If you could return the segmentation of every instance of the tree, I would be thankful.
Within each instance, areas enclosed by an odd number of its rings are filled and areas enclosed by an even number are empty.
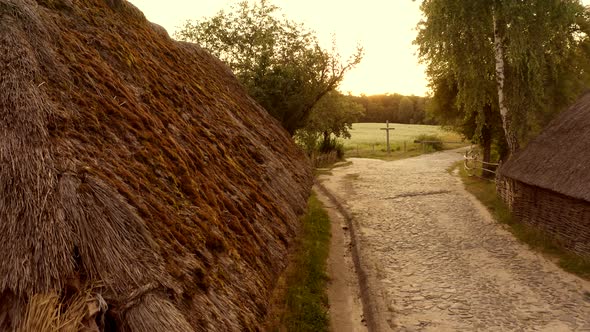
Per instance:
[[[387,121],[399,123],[416,123],[421,124],[425,122],[425,104],[427,98],[416,96],[404,96],[397,94],[381,94],[368,96],[364,95],[351,97],[357,102],[361,104],[366,110],[364,115],[359,120],[359,122],[383,122]],[[405,114],[402,114],[399,107],[402,99],[405,99]]]
[[[398,109],[399,119],[398,121],[402,123],[413,123],[414,104],[410,98],[405,96],[400,99]]]
[[[335,138],[350,138],[351,136],[349,131],[354,123],[364,114],[364,107],[360,104],[355,102],[352,96],[347,96],[335,91],[330,91],[314,106],[304,128],[297,131],[297,138],[303,142],[308,152],[316,150],[316,144],[320,138],[319,150],[322,152],[329,152],[335,148]]]
[[[571,58],[588,36],[581,31],[580,18],[585,12],[579,1],[573,0],[554,1],[550,0],[520,1],[480,0],[425,0],[421,7],[426,19],[420,22],[418,36],[414,42],[419,45],[419,55],[428,66],[427,72],[433,88],[442,77],[452,77],[457,85],[456,103],[467,117],[476,114],[478,133],[486,123],[485,110],[499,110],[503,130],[510,152],[518,150],[521,139],[526,138],[530,124],[531,114],[555,104],[548,91],[565,82],[556,76],[567,65],[565,61]]]
[[[265,0],[251,4],[247,1],[240,2],[228,12],[221,11],[214,16],[204,21],[186,22],[185,26],[174,35],[179,39],[197,43],[218,57],[228,65],[253,98],[273,116],[280,121],[287,131],[292,134],[304,125],[314,105],[327,93],[337,88],[345,73],[361,61],[363,52],[361,46],[345,63],[341,59],[334,46],[330,52],[320,47],[314,34],[302,26],[279,15],[279,8]]]
[[[426,113],[426,98],[421,97],[412,95],[411,97],[413,104],[413,114],[411,119],[413,124],[427,124]]]
[[[490,103],[483,106],[482,112],[465,112],[456,101],[458,93],[458,87],[456,82],[453,77],[447,76],[442,76],[431,82],[434,93],[428,104],[428,110],[431,116],[435,118],[438,123],[459,133],[475,142],[481,144],[483,151],[483,162],[491,163],[492,144],[495,144],[500,154],[504,155],[505,148],[504,139],[499,112],[493,108],[494,104]],[[483,169],[493,170],[491,166],[483,163]],[[493,172],[484,172],[483,176],[491,176]]]

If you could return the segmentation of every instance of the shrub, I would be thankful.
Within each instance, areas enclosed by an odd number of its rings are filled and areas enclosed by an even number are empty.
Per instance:
[[[336,152],[338,159],[343,159],[344,155],[344,145],[335,138],[333,138],[328,141],[324,141],[322,140],[319,147],[319,152],[324,153]]]
[[[430,135],[426,134],[422,134],[416,137],[416,141],[420,141],[421,142],[425,141],[428,143],[422,143],[425,144],[427,148],[437,151],[443,150],[443,142],[441,138],[439,136],[430,134]]]

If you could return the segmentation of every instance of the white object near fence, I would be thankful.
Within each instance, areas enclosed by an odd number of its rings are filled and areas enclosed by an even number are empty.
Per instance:
[[[479,159],[479,152],[477,152],[472,148],[464,153],[464,168],[470,176],[477,176],[474,171],[478,170],[482,170],[482,172],[487,172],[491,173],[495,175],[496,174],[495,169],[501,164],[497,163],[493,163],[485,162]],[[492,166],[493,170],[482,166],[485,166],[483,165]]]

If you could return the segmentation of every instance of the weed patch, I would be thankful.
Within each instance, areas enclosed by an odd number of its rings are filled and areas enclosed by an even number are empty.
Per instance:
[[[420,134],[416,139],[417,141],[421,141],[429,150],[438,151],[444,150],[443,149],[443,142],[441,138],[437,135],[427,134]]]
[[[326,268],[330,242],[330,219],[316,195],[312,194],[309,199],[307,213],[302,219],[302,232],[291,265],[286,273],[285,284],[284,302],[280,304],[280,327],[274,326],[270,330],[279,331],[328,331],[329,326],[327,286],[328,278]]]

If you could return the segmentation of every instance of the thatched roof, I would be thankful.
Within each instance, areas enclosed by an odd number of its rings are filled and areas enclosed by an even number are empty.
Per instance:
[[[590,201],[590,93],[586,93],[569,109],[561,113],[543,130],[541,134],[529,143],[526,148],[512,156],[500,169],[502,175],[528,184],[547,189],[578,199]]]
[[[195,45],[172,41],[161,27],[150,24],[136,8],[122,0],[0,0],[0,331],[42,331],[66,324],[61,330],[75,331],[85,328],[128,331],[231,331],[257,328],[263,319],[272,287],[285,264],[288,248],[297,230],[297,215],[304,210],[312,176],[306,159],[278,123],[249,97],[224,65]]]

